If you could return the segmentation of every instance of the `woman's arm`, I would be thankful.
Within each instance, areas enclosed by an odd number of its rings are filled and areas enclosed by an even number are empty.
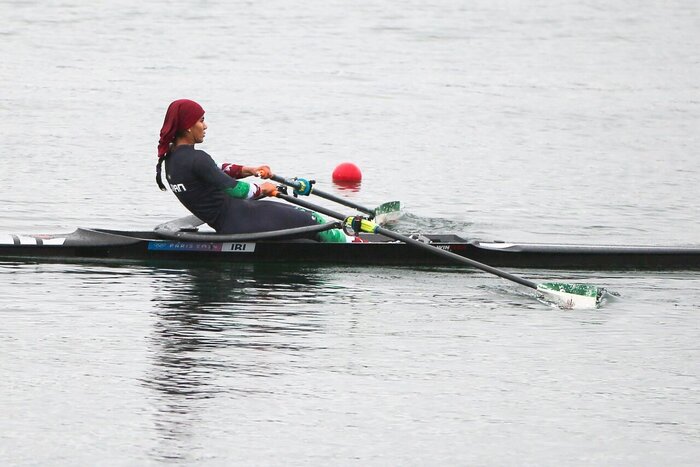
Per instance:
[[[235,164],[223,163],[221,168],[224,173],[235,179],[243,178],[254,175],[266,179],[270,178],[272,176],[272,172],[269,166],[265,165],[257,166],[243,166]]]

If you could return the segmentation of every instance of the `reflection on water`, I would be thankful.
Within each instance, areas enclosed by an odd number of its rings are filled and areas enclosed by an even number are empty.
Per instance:
[[[279,356],[285,355],[292,359],[296,353],[314,351],[314,346],[305,342],[306,336],[323,330],[323,318],[317,305],[324,303],[339,288],[327,284],[322,274],[289,266],[259,265],[208,265],[199,267],[160,270],[154,282],[154,315],[156,319],[148,343],[153,363],[142,380],[143,385],[155,392],[157,428],[163,441],[176,440],[189,436],[188,432],[199,420],[200,401],[225,393],[239,397],[266,392],[250,380],[278,375],[283,371]],[[173,455],[170,446],[155,454],[157,458]]]
[[[483,446],[495,436],[499,444],[528,434],[518,456],[541,439],[563,439],[575,446],[591,433],[621,432],[642,449],[658,446],[659,435],[677,439],[681,448],[695,445],[693,412],[697,338],[698,273],[599,273],[595,282],[623,292],[624,299],[589,313],[550,309],[514,291],[511,286],[482,273],[455,268],[321,268],[268,265],[211,265],[188,267],[170,263],[142,265],[56,264],[0,262],[0,309],[3,313],[0,352],[13,358],[2,359],[1,404],[10,435],[18,439],[34,434],[47,461],[63,451],[66,430],[90,441],[100,429],[103,443],[85,443],[83,465],[93,465],[95,459],[125,455],[133,466],[166,461],[191,464],[245,459],[247,464],[265,464],[266,456],[302,455],[319,463],[337,458],[337,449],[354,454],[356,447],[371,449],[358,457],[390,452],[404,465],[424,453],[405,440],[418,433],[427,445],[442,446],[450,432],[456,447],[465,432]],[[603,452],[619,460],[630,456],[614,439],[600,438]],[[564,279],[561,271],[528,272],[534,281]],[[14,454],[14,459],[35,459],[35,445]],[[594,280],[589,273],[565,272],[570,281]],[[37,297],[50,291],[51,305],[37,310]]]
[[[342,192],[359,192],[361,188],[361,182],[341,181],[332,181],[335,188]]]
[[[155,311],[157,319],[153,343],[166,367],[192,368],[193,356],[198,352],[204,352],[223,347],[263,349],[270,347],[294,351],[302,349],[302,345],[286,339],[275,341],[274,335],[299,336],[320,330],[320,325],[314,304],[320,303],[332,290],[325,289],[323,280],[317,275],[262,265],[215,265],[192,268],[161,271],[155,283],[156,302]],[[203,360],[195,362],[206,368],[207,362]]]

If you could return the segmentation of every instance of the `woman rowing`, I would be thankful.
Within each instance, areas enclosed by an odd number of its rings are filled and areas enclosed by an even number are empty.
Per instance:
[[[261,184],[245,182],[239,179],[255,175],[267,180],[273,175],[268,165],[248,166],[226,163],[219,167],[205,151],[195,149],[194,145],[204,142],[207,126],[204,120],[204,110],[198,103],[184,98],[171,103],[167,110],[160,134],[156,180],[161,190],[166,191],[161,174],[161,168],[164,161],[168,185],[179,200],[190,212],[222,234],[236,234],[280,230],[314,225],[325,222],[321,215],[277,202],[261,201],[263,197],[274,197],[277,193],[277,186],[267,181]],[[342,230],[332,229],[317,233],[318,239],[324,242],[342,242],[353,241],[353,237],[346,237]]]

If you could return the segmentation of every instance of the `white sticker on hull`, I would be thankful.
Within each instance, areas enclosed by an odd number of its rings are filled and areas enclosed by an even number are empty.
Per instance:
[[[256,243],[223,243],[221,251],[224,252],[247,253],[251,253],[255,251]]]
[[[0,245],[15,245],[15,239],[18,240],[20,245],[51,245],[60,246],[64,244],[67,238],[63,237],[46,237],[42,235],[33,236],[0,234]]]
[[[60,237],[62,238],[51,238],[43,239],[43,244],[46,245],[63,245],[66,239],[65,237]]]
[[[499,242],[489,243],[479,242],[478,245],[480,247],[497,250],[500,249],[506,249],[515,246],[514,244],[508,243],[503,243]]]
[[[18,236],[21,245],[37,245],[37,241],[36,238],[32,237],[22,236]]]
[[[148,250],[155,251],[195,251],[214,252],[237,253],[251,253],[255,251],[256,243],[222,243],[200,242],[163,241],[149,241],[148,246]]]

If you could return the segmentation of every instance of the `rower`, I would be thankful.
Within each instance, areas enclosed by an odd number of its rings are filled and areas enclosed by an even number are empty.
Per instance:
[[[208,126],[205,122],[203,108],[193,100],[181,99],[173,102],[168,107],[160,134],[156,180],[161,190],[166,190],[161,173],[163,163],[165,163],[166,177],[169,186],[180,202],[193,214],[209,225],[220,234],[235,234],[288,229],[326,223],[325,219],[318,213],[289,205],[262,199],[277,196],[277,186],[269,182],[258,184],[240,180],[246,177],[255,175],[267,180],[274,175],[268,165],[248,166],[226,163],[219,167],[205,151],[195,149],[195,144],[203,143]],[[321,242],[344,242],[355,241],[355,237],[347,236],[339,229],[333,229],[314,234]]]

